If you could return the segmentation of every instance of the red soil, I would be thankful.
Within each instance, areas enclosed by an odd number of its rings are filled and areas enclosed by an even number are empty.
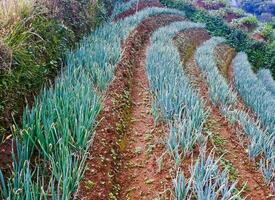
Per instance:
[[[197,65],[193,54],[185,65],[185,69],[188,74],[193,82],[193,86],[197,89],[199,93],[206,101],[208,108],[211,108],[210,119],[215,121],[216,123],[211,125],[208,129],[208,131],[210,127],[211,132],[218,134],[225,142],[221,145],[225,154],[223,158],[229,161],[234,167],[238,173],[239,187],[246,183],[249,190],[244,191],[243,195],[247,195],[247,199],[269,199],[271,192],[268,186],[265,185],[262,175],[257,169],[254,163],[249,160],[244,148],[240,144],[240,142],[236,135],[236,131],[242,131],[237,125],[231,126],[221,114],[218,108],[214,106],[211,102],[209,97],[207,85],[204,81],[203,77]],[[197,45],[199,44],[197,37],[193,36],[188,38],[192,41]],[[185,33],[189,36],[199,34],[194,32],[194,30],[190,30]],[[201,35],[205,35],[202,32]],[[205,39],[209,39],[206,36]]]
[[[10,169],[10,168],[12,164],[12,141],[9,139],[7,140],[3,143],[0,145],[0,168],[1,170],[5,170]]]
[[[233,12],[229,12],[225,14],[227,15],[224,16],[224,20],[228,22],[229,23],[233,21],[233,19],[237,19],[243,17],[238,14]]]
[[[160,4],[159,0],[141,0],[137,5],[130,9],[122,13],[115,17],[114,21],[116,21],[120,19],[123,19],[136,13],[137,12],[142,10],[146,8],[153,7],[163,7],[161,3]]]
[[[252,32],[254,30],[256,30],[254,29],[258,26],[255,24],[243,23],[239,25],[238,24],[238,28],[246,32]]]
[[[255,33],[250,37],[253,39],[260,42],[265,42],[266,40],[264,36],[263,36],[259,33]]]
[[[205,0],[197,0],[196,5],[198,6],[196,7],[202,8],[208,10],[217,10],[221,8],[225,7],[225,4],[221,3],[215,3],[209,4],[205,2],[203,1]]]
[[[158,142],[159,138],[165,137],[165,127],[160,127],[154,128],[154,122],[150,112],[148,88],[148,82],[144,64],[146,47],[149,45],[149,40],[152,33],[158,28],[174,21],[179,21],[184,19],[182,17],[167,15],[161,15],[153,17],[147,19],[136,28],[130,35],[125,42],[123,58],[118,65],[115,73],[115,77],[107,92],[101,117],[102,119],[99,126],[96,130],[94,141],[90,151],[90,159],[87,164],[88,168],[84,180],[81,184],[79,195],[80,199],[108,199],[108,197],[119,197],[119,199],[126,199],[131,196],[134,199],[152,199],[169,188],[171,183],[169,170],[172,169],[168,156],[165,157],[161,171],[156,162],[165,151],[165,147]],[[116,112],[121,105],[119,96],[123,95],[125,92],[129,93],[129,100],[131,101],[130,112],[126,119],[117,115],[122,112]],[[122,133],[118,130],[118,126],[122,121],[127,119],[131,122],[127,125]]]
[[[171,160],[167,157],[163,157],[161,172],[156,161],[165,153],[166,149],[165,146],[160,143],[160,139],[164,137],[167,129],[164,126],[155,128],[153,117],[150,113],[151,106],[150,104],[149,85],[145,68],[145,54],[146,49],[149,44],[149,39],[155,28],[162,26],[167,23],[161,18],[153,18],[137,28],[138,34],[134,36],[138,41],[140,37],[142,42],[143,41],[141,49],[135,53],[137,63],[133,69],[133,87],[131,95],[133,100],[133,107],[132,116],[134,121],[130,126],[127,135],[129,141],[131,141],[128,147],[122,156],[124,157],[125,163],[122,167],[119,177],[121,188],[120,199],[126,199],[126,197],[130,199],[153,199],[166,194],[166,189],[171,189],[171,185],[172,181],[170,176],[172,168]],[[153,137],[149,140],[147,137]],[[134,151],[138,149],[138,153]],[[176,18],[179,20],[183,18]]]
[[[235,49],[229,46],[229,45],[224,44],[220,44],[215,47],[215,55],[217,59],[216,58],[218,68],[221,73],[224,77],[225,79],[227,76],[227,70],[236,54]]]

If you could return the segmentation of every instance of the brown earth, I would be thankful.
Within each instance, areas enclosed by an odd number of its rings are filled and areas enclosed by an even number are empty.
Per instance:
[[[257,41],[261,42],[265,42],[266,40],[266,38],[262,35],[259,33],[255,33],[251,35],[251,38]]]
[[[0,146],[0,169],[3,170],[4,170],[4,172],[11,168],[12,164],[12,143],[11,139],[8,139],[4,141]]]
[[[115,199],[117,196],[120,199],[152,199],[157,196],[166,194],[166,188],[170,188],[171,181],[169,169],[172,169],[168,156],[163,157],[164,161],[162,167],[158,166],[157,161],[165,151],[165,146],[158,140],[165,136],[165,126],[155,127],[152,115],[150,113],[150,105],[148,89],[148,82],[144,64],[145,58],[145,52],[148,45],[150,37],[155,30],[160,27],[175,21],[182,21],[182,17],[167,15],[161,15],[146,19],[132,32],[124,43],[123,54],[122,59],[116,68],[115,77],[108,90],[104,102],[104,107],[100,119],[101,119],[99,126],[96,130],[94,141],[90,151],[90,158],[87,163],[88,169],[85,174],[85,177],[81,184],[79,195],[79,199]],[[126,106],[122,106],[121,97],[126,93],[126,98]]]
[[[232,12],[227,12],[229,13],[225,13],[227,14],[223,17],[225,21],[227,21],[229,23],[233,21],[235,19],[241,18],[242,16],[236,13]]]
[[[160,4],[159,0],[141,0],[137,5],[130,9],[122,13],[121,13],[114,18],[114,21],[117,21],[123,19],[136,13],[137,12],[150,7],[163,7],[161,3]]]
[[[197,0],[196,5],[197,7],[202,8],[208,10],[219,10],[221,8],[225,7],[225,4],[223,3],[207,3],[203,0]]]
[[[215,47],[215,52],[217,63],[218,68],[222,75],[226,78],[227,70],[236,54],[235,50],[231,47],[228,45],[224,44],[220,44]]]

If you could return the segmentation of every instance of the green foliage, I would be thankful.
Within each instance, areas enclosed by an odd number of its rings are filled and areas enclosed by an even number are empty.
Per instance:
[[[266,39],[272,43],[275,39],[275,30],[272,26],[272,24],[264,24],[259,30],[260,34],[262,34]]]
[[[36,8],[33,12],[26,15],[23,19],[16,22],[10,27],[0,43],[0,74],[0,142],[1,140],[1,135],[6,134],[10,132],[10,127],[14,120],[20,124],[20,117],[26,103],[32,104],[33,96],[38,93],[43,84],[54,77],[59,70],[62,63],[64,53],[76,43],[81,37],[92,29],[94,29],[100,25],[106,15],[105,6],[101,1],[81,1],[78,16],[74,18],[79,22],[70,21],[73,16],[70,10],[65,11],[69,5],[67,1],[63,10],[64,16],[51,16],[46,12],[40,8]],[[10,54],[5,55],[1,51],[9,52],[5,49],[9,50]],[[13,59],[7,59],[11,57]]]
[[[64,22],[65,25],[69,27],[76,33],[76,37],[79,39],[85,34],[90,31],[91,27],[93,29],[102,22],[102,20],[106,14],[105,5],[102,0],[97,0],[93,1],[87,0],[60,0],[56,2],[56,6],[51,4],[47,6],[51,9],[56,9],[57,13],[55,14],[57,18]]]
[[[241,23],[246,24],[252,24],[257,25],[258,23],[258,21],[256,17],[254,16],[246,16],[248,17],[241,18],[240,21]]]
[[[249,16],[251,15],[247,16],[237,19],[234,19],[231,24],[236,27],[247,26],[251,29],[249,31],[253,30],[257,27],[259,22],[258,21],[256,17],[254,16]]]
[[[193,6],[179,1],[175,2],[171,0],[160,0],[162,4],[168,7],[175,8],[184,11],[187,18],[192,21],[197,22],[201,22],[206,24],[206,28],[212,36],[219,36],[224,37],[227,41],[227,43],[233,47],[238,51],[243,51],[247,53],[249,60],[253,66],[253,69],[256,70],[263,68],[268,68],[272,73],[273,77],[275,77],[275,49],[272,44],[268,44],[250,39],[248,35],[242,31],[231,27],[226,24],[223,19],[215,16],[212,16],[205,11],[199,10]]]
[[[22,21],[18,22],[4,40],[4,42],[11,50],[13,58],[12,63],[12,68],[7,71],[0,71],[0,100],[1,98],[0,107],[0,127],[6,132],[12,120],[12,114],[14,114],[15,119],[19,119],[17,114],[24,103],[24,98],[39,91],[39,89],[49,77],[54,75],[58,69],[58,65],[61,61],[62,55],[70,45],[74,39],[74,33],[66,27],[57,21],[48,19],[43,16],[39,15],[38,16]]]

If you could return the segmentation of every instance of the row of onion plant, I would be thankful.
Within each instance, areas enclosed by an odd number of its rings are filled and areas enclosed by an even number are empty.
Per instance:
[[[266,129],[263,135],[263,131],[259,132],[259,126],[257,129],[252,123],[250,128],[247,122],[246,127],[250,132],[254,129],[259,135],[253,135],[252,140],[253,150],[250,154],[255,158],[256,158],[262,154],[265,156],[260,161],[260,168],[264,176],[267,183],[271,184],[271,186],[274,190],[275,182],[275,176],[274,172],[275,168],[275,107],[275,101],[270,91],[268,91],[262,81],[258,79],[257,75],[253,72],[250,64],[245,53],[241,52],[236,55],[233,61],[233,71],[234,81],[237,89],[239,93],[244,101],[256,114],[260,122],[264,125]]]
[[[273,179],[272,170],[274,170],[274,134],[270,134],[264,129],[263,131],[261,122],[258,120],[252,120],[248,113],[246,111],[237,109],[235,105],[237,100],[236,95],[232,88],[230,88],[224,77],[221,74],[218,69],[214,51],[216,46],[224,42],[224,39],[215,37],[207,41],[200,47],[197,50],[195,55],[198,66],[202,72],[209,89],[209,94],[213,104],[219,107],[221,111],[228,120],[228,121],[232,123],[236,123],[240,124],[244,132],[246,137],[249,138],[250,143],[248,147],[248,153],[250,158],[255,159],[261,157],[259,164],[264,177],[267,183],[271,183]],[[243,72],[240,76],[245,78],[248,74]]]
[[[271,133],[275,134],[275,100],[272,95],[270,91],[266,90],[265,85],[260,81],[255,73],[254,73],[245,53],[241,52],[236,55],[233,61],[233,71],[234,81],[237,89],[244,102],[253,110],[262,122]]]
[[[225,41],[223,38],[218,37],[214,37],[209,40],[199,47],[195,53],[195,58],[202,73],[203,74],[207,84],[209,91],[209,95],[214,105],[228,105],[235,104],[237,99],[237,97],[232,88],[230,88],[226,81],[222,76],[216,66],[216,61],[214,57],[213,50],[217,45]]]
[[[264,84],[267,90],[271,92],[271,93],[275,98],[275,82],[269,69],[262,69],[258,71],[257,74],[258,79]]]
[[[138,6],[137,3],[141,0],[129,0],[128,2],[124,3],[123,0],[118,0],[115,5],[115,8],[112,14],[111,19],[113,19],[119,15],[120,14],[134,7],[134,6]]]
[[[131,31],[144,19],[150,16],[163,13],[172,14],[176,14],[179,12],[172,9],[157,9],[151,8],[116,23],[107,23],[90,35],[82,40],[79,45],[77,50],[73,52],[68,52],[66,59],[66,67],[50,88],[45,88],[37,98],[31,108],[26,107],[23,117],[22,127],[16,127],[15,132],[16,138],[14,143],[13,162],[13,167],[10,179],[5,179],[3,174],[0,171],[1,193],[2,198],[13,200],[29,200],[44,199],[63,200],[73,198],[76,194],[80,180],[84,172],[87,153],[93,137],[93,131],[97,123],[96,119],[101,109],[101,104],[104,97],[104,92],[112,80],[114,68],[120,59],[121,55],[121,41],[125,39],[130,31]]]
[[[150,88],[152,95],[153,107],[152,111],[156,121],[163,120],[170,125],[170,131],[167,140],[167,146],[173,157],[175,158],[176,166],[179,166],[184,156],[191,154],[196,143],[201,145],[200,155],[194,165],[190,166],[190,171],[191,177],[186,179],[183,172],[179,172],[177,176],[174,180],[175,192],[175,196],[177,200],[186,199],[190,199],[194,197],[197,199],[218,199],[222,196],[222,199],[228,199],[236,197],[233,193],[236,183],[230,184],[229,177],[229,173],[227,169],[221,171],[218,166],[219,160],[215,160],[214,153],[210,153],[207,157],[206,149],[204,144],[206,139],[202,133],[202,127],[209,113],[205,108],[205,103],[190,85],[190,81],[183,71],[179,53],[173,43],[173,38],[178,32],[183,31],[189,28],[200,28],[204,25],[190,22],[175,22],[165,27],[161,28],[154,33],[151,39],[151,45],[147,53],[147,73],[149,78]]]

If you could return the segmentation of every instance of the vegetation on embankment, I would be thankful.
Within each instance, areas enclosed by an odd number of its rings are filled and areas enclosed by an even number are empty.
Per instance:
[[[229,45],[233,47],[238,51],[243,51],[247,53],[249,61],[253,65],[253,69],[256,71],[262,68],[266,68],[271,70],[273,77],[275,77],[275,49],[274,44],[267,44],[263,42],[259,42],[249,38],[248,34],[247,34],[240,30],[233,28],[228,25],[220,18],[215,16],[211,16],[210,14],[205,11],[196,9],[195,7],[189,4],[183,2],[170,0],[160,0],[161,3],[166,6],[171,8],[175,8],[185,12],[187,18],[194,22],[201,22],[206,24],[206,28],[212,36],[219,36],[224,37]]]
[[[81,1],[70,0],[69,2],[51,0],[34,2],[21,0],[17,5],[12,1],[6,1],[0,7],[0,100],[0,142],[10,131],[10,127],[13,122],[20,123],[23,109],[27,103],[32,103],[34,96],[38,94],[43,85],[49,80],[55,77],[62,65],[63,56],[68,49],[73,48],[77,41],[92,29],[96,28],[104,18],[106,11],[105,5],[111,5],[111,0]]]

